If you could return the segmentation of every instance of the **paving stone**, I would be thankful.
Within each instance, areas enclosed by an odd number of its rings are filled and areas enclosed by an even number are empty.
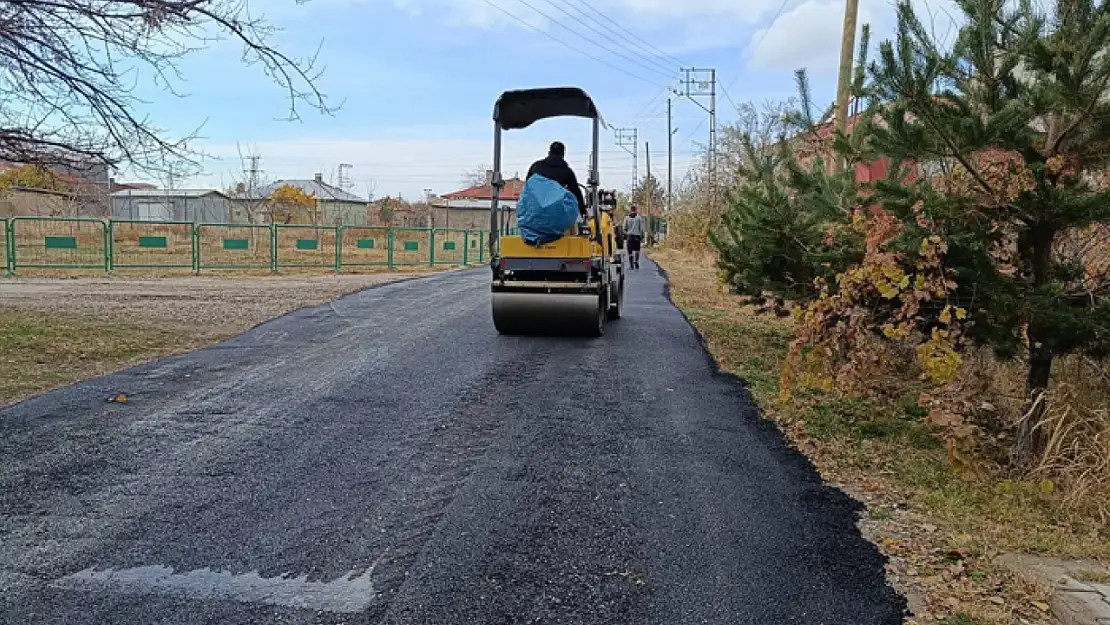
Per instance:
[[[1051,602],[1051,610],[1053,622],[1059,625],[1102,625],[1099,620],[1110,620],[1110,605],[1100,593],[1090,592],[1071,592],[1062,591],[1054,593]]]
[[[1065,576],[1059,580],[1059,583],[1055,590],[1059,592],[1087,592],[1096,593],[1101,592],[1092,585],[1081,582],[1071,577]]]

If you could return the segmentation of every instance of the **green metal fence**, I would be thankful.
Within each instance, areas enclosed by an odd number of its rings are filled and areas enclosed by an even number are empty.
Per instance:
[[[432,265],[435,261],[435,252],[433,248],[433,230],[426,228],[394,228],[392,234],[392,247],[393,265],[398,266],[423,265]]]
[[[337,272],[340,268],[340,228],[332,226],[302,225],[275,225],[274,230],[275,268],[334,268]]]
[[[276,231],[274,227],[261,225],[200,224],[195,227],[197,242],[197,270],[208,269],[276,269],[276,258],[274,242]]]
[[[393,267],[392,254],[392,229],[385,227],[351,226],[342,228],[341,234],[340,257],[341,267],[348,266],[354,267],[363,266],[382,266]]]
[[[432,236],[432,263],[439,265],[463,265],[468,264],[468,231],[453,229],[435,229]]]
[[[110,270],[110,242],[107,223],[94,219],[67,218],[18,217],[10,221],[11,233],[9,237],[10,257],[9,269],[14,272],[19,268],[80,269],[92,269],[101,268],[106,271]]]
[[[188,222],[158,222],[123,220],[119,221],[113,220],[108,223],[110,246],[110,268],[176,268],[195,269],[197,260],[196,239],[193,224]]]
[[[227,269],[277,271],[286,268],[333,269],[379,266],[391,269],[402,266],[474,266],[488,262],[488,232],[480,230],[311,225],[198,224],[183,222],[34,217],[0,218],[0,265],[5,275],[21,269],[100,269],[106,271],[136,269],[223,270]]]

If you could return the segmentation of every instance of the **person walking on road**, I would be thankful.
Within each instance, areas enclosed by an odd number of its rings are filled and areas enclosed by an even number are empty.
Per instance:
[[[642,216],[638,214],[638,209],[633,205],[629,215],[625,217],[623,227],[627,242],[627,247],[629,254],[632,269],[639,269],[640,263],[640,249],[645,232],[644,221]]]

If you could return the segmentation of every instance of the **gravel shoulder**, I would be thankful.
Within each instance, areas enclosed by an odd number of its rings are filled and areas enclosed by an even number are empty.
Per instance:
[[[372,286],[429,275],[412,272],[351,275],[321,275],[133,278],[110,277],[58,279],[36,278],[7,278],[0,281],[0,405],[92,376],[107,374],[127,366],[217,342],[294,310],[320,304]]]

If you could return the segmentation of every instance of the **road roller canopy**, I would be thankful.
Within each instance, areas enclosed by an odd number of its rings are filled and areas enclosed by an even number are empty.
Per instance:
[[[571,116],[595,119],[603,126],[605,125],[593,100],[582,89],[574,87],[557,87],[506,91],[500,97],[495,106],[493,118],[504,130],[523,129],[542,119],[564,116]]]

